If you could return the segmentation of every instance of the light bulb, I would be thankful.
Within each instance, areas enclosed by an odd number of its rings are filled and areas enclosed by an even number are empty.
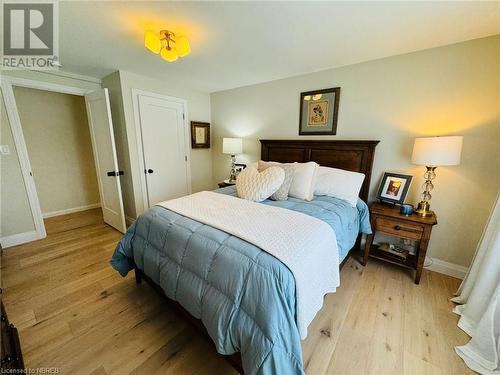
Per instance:
[[[174,37],[176,51],[177,51],[178,56],[183,57],[189,54],[191,51],[189,42],[187,38],[182,36],[183,37]]]
[[[144,45],[152,52],[156,54],[160,53],[161,48],[161,44],[160,37],[155,33],[151,31],[146,31],[145,34]]]
[[[178,55],[175,49],[171,48],[172,49],[162,48],[160,54],[163,59],[169,62],[173,62],[177,60],[178,59]]]

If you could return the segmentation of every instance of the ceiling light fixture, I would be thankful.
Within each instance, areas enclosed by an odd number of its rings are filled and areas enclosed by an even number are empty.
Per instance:
[[[183,36],[177,36],[172,32],[168,30],[161,30],[159,35],[152,31],[146,31],[144,42],[145,46],[153,53],[158,54],[165,60],[169,62],[177,61],[178,57],[183,57],[189,54],[191,51],[189,42],[187,38]]]

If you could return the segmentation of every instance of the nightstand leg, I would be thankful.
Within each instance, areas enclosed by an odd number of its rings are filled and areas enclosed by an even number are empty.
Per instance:
[[[419,284],[420,281],[423,268],[424,260],[425,260],[426,248],[424,249],[423,250],[422,245],[420,245],[418,251],[418,255],[416,268],[415,281],[414,279],[415,284]]]
[[[418,255],[417,260],[415,280],[414,279],[415,284],[419,284],[421,277],[422,272],[425,259],[428,245],[431,233],[432,227],[426,226],[424,229],[422,237],[418,247]]]
[[[418,285],[420,282],[422,271],[421,267],[420,269],[417,269],[416,272],[414,283]]]
[[[363,263],[362,261],[363,266],[366,266],[369,255],[370,250],[373,240],[374,235],[372,234],[366,236],[366,241],[365,245],[363,259]]]

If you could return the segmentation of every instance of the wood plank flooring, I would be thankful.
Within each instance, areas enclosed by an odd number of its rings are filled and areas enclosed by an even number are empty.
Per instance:
[[[121,234],[103,223],[100,209],[51,218],[45,221],[48,237],[44,240],[6,249],[1,263],[3,298],[9,318],[19,329],[26,367],[59,367],[61,374],[212,374],[224,375],[237,373],[214,351],[211,344],[178,315],[146,284],[136,285],[132,274],[123,279],[110,267],[109,260]],[[407,270],[370,260],[366,269],[350,259],[341,273],[341,286],[336,293],[327,296],[323,308],[309,328],[308,338],[303,342],[304,361],[307,375],[340,374],[412,375],[429,374],[473,374],[455,353],[452,347],[466,343],[469,337],[456,327],[457,318],[451,311],[453,305],[448,301],[459,284],[459,280],[425,270],[420,285],[416,286]]]

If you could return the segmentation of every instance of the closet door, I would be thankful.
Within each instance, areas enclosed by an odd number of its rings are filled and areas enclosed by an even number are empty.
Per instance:
[[[160,202],[189,194],[189,172],[186,145],[186,133],[184,125],[184,105],[180,102],[158,97],[138,94],[139,118],[141,130],[144,161],[144,171],[146,178],[147,202],[150,208]]]
[[[109,98],[107,89],[101,89],[85,95],[85,99],[95,162],[104,221],[124,234],[126,229],[120,182],[114,136],[109,102]]]

